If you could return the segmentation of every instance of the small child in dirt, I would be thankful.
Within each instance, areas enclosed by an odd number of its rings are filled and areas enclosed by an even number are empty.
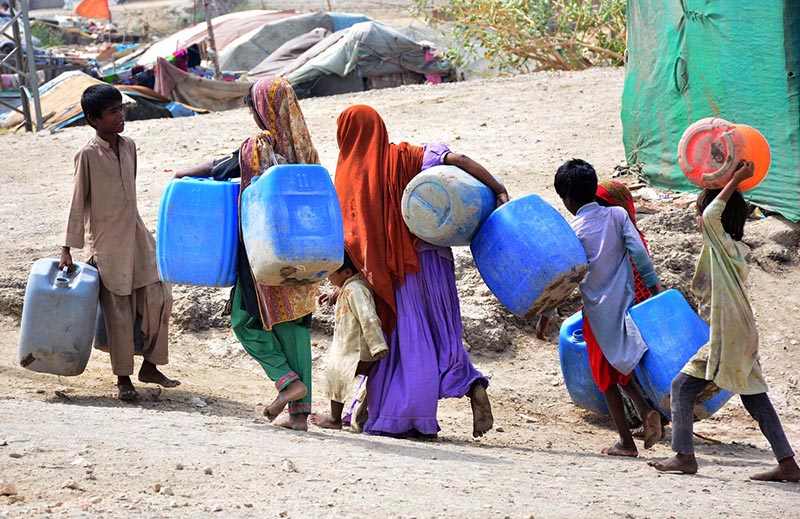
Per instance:
[[[341,429],[344,402],[351,391],[355,375],[367,375],[374,364],[387,356],[389,352],[375,307],[374,298],[370,287],[354,265],[349,255],[345,252],[343,265],[328,278],[339,289],[336,297],[334,334],[327,362],[326,379],[326,393],[331,401],[331,414],[314,414],[311,418],[312,423],[322,428]]]
[[[755,480],[800,482],[800,471],[778,416],[769,399],[758,356],[759,343],[755,319],[745,287],[747,274],[746,249],[740,242],[748,212],[747,204],[737,188],[741,182],[753,176],[753,162],[742,162],[722,190],[704,190],[697,198],[698,217],[704,244],[698,260],[691,290],[700,299],[699,313],[710,325],[710,340],[692,357],[674,379],[671,386],[671,411],[673,423],[672,448],[677,454],[674,458],[649,464],[660,471],[695,474],[698,469],[693,443],[693,411],[698,395],[716,387],[738,394],[750,415],[757,421],[762,432],[769,442],[779,465],[775,469],[750,476]]]
[[[632,400],[643,423],[645,448],[649,448],[660,440],[662,433],[660,414],[649,405],[637,386],[631,379],[631,374],[646,350],[646,346],[636,326],[627,316],[627,312],[634,302],[634,280],[630,257],[652,293],[660,293],[660,285],[651,260],[637,230],[623,207],[602,207],[595,201],[597,178],[594,168],[588,163],[579,159],[572,159],[559,166],[555,178],[554,187],[568,210],[576,217],[569,223],[583,245],[590,268],[579,286],[583,303],[584,336],[593,377],[604,397],[621,440],[612,446],[602,449],[602,454],[636,457],[638,452],[627,422],[622,397],[617,385],[621,386]]]
[[[113,373],[117,376],[118,398],[126,401],[135,400],[138,395],[130,379],[134,366],[134,325],[140,323],[144,341],[142,352],[144,359],[138,374],[139,381],[169,387],[178,386],[181,382],[167,378],[156,366],[168,363],[168,327],[172,304],[171,287],[160,281],[156,264],[155,241],[138,213],[136,198],[136,146],[132,140],[120,135],[124,130],[125,119],[120,92],[110,84],[89,86],[82,94],[81,104],[86,120],[96,130],[96,135],[78,151],[75,157],[74,186],[64,245],[61,251],[60,268],[73,266],[70,248],[83,248],[86,234],[88,262],[98,269],[101,281],[99,296],[105,320]]]

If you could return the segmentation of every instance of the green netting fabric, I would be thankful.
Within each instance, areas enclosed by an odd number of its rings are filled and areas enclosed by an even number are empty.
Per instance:
[[[800,220],[800,16],[794,0],[731,1],[727,0],[628,0],[628,59],[622,103],[623,136],[628,162],[642,165],[645,178],[655,186],[679,190],[696,190],[684,177],[677,163],[677,147],[683,131],[698,119],[714,116],[755,127],[764,134],[771,146],[772,164],[766,179],[756,188],[746,193],[746,197],[761,206],[778,212],[794,221]]]

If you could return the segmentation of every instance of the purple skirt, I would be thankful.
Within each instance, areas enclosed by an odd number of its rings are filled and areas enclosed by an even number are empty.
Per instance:
[[[436,417],[439,398],[457,398],[465,396],[476,380],[488,387],[488,381],[472,364],[462,342],[462,328],[460,308],[456,287],[453,263],[434,249],[419,250],[420,272],[405,276],[405,283],[395,291],[398,315],[397,324],[389,342],[389,355],[373,368],[367,380],[367,399],[369,418],[364,428],[367,433],[399,436],[406,435],[434,435],[440,430]]]

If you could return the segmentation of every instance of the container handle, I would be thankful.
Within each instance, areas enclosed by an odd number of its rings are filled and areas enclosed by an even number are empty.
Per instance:
[[[56,285],[63,288],[69,286],[69,280],[68,276],[69,272],[69,266],[64,266],[60,274],[56,279]]]

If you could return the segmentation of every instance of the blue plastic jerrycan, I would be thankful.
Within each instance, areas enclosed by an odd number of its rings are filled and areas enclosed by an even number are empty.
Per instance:
[[[583,247],[570,226],[560,213],[537,195],[528,195],[505,204],[493,212],[486,220],[472,240],[471,249],[477,267],[486,284],[504,306],[516,315],[532,318],[544,311],[555,307],[570,295],[588,270],[587,260]]]
[[[670,396],[671,382],[687,362],[709,339],[709,327],[694,311],[679,291],[672,289],[663,292],[636,305],[629,310],[629,314],[637,326],[648,348],[635,370],[639,382],[647,395],[664,415],[670,416]],[[722,407],[733,395],[727,391],[721,391],[712,398],[696,405],[694,412],[696,419],[701,419],[711,415]]]
[[[439,165],[423,171],[413,178],[404,191],[401,206],[404,220],[411,233],[430,243],[442,246],[467,246],[479,228],[495,208],[496,202],[494,193],[491,189],[458,167],[449,165]]]
[[[19,344],[19,362],[21,366],[33,371],[64,376],[81,375],[87,364],[91,353],[100,284],[99,274],[95,268],[85,263],[75,262],[73,273],[58,269],[59,259],[43,258],[34,263],[27,283],[21,324]]]
[[[107,329],[102,308],[102,303],[97,306],[97,313],[94,337],[94,348],[105,352],[109,352],[109,345]],[[144,349],[144,334],[141,327],[142,323],[142,316],[137,313],[133,328],[134,346],[134,350],[135,354],[140,354]]]
[[[187,177],[173,180],[167,185],[161,200],[157,232],[157,261],[160,277],[164,281],[171,283],[218,287],[232,286],[236,280],[239,231],[238,199],[240,185],[238,181],[220,181],[203,178]]]
[[[602,414],[609,414],[605,399],[596,384],[592,375],[585,342],[582,331],[583,323],[582,314],[577,312],[565,320],[562,324],[559,335],[559,355],[561,370],[568,393],[572,402],[582,408]]]
[[[344,252],[343,222],[338,198],[329,174],[325,168],[319,165],[298,164],[272,166],[261,175],[253,178],[250,185],[243,192],[241,205],[242,235],[251,269],[256,281],[267,286],[289,285],[319,282],[342,265]]]

